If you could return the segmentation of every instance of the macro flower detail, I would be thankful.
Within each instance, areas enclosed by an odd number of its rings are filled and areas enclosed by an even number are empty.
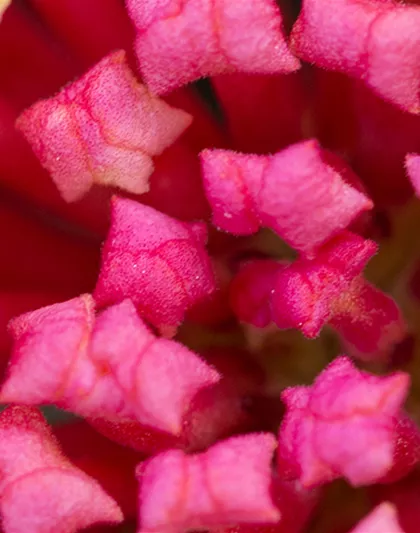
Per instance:
[[[287,411],[279,432],[278,466],[280,475],[290,478],[298,478],[305,487],[317,486],[343,476],[355,487],[379,482],[392,474],[396,476],[406,474],[407,463],[411,469],[419,458],[420,432],[412,423],[411,434],[415,438],[407,438],[404,444],[400,442],[400,423],[405,424],[405,415],[402,410],[409,386],[409,376],[401,371],[386,377],[379,377],[358,371],[347,357],[340,357],[333,361],[316,379],[311,387],[300,386],[287,389],[282,392],[282,399],[286,405]],[[399,445],[404,451],[403,455],[399,453]]]
[[[200,300],[210,295],[214,290],[214,278],[211,265],[205,247],[207,236],[204,223],[183,223],[151,208],[127,199],[114,198],[112,206],[112,218],[111,227],[103,248],[101,268],[94,295],[98,305],[103,306],[118,302],[129,297],[138,309],[141,316],[165,334],[172,336],[181,322],[187,309]]]
[[[342,175],[342,169],[334,169],[316,141],[303,141],[271,156],[257,156],[222,150],[205,151],[201,153],[203,176],[207,196],[213,211],[213,223],[219,228],[237,235],[249,235],[256,232],[262,226],[272,229],[293,248],[304,254],[312,254],[314,249],[340,230],[345,228],[362,212],[371,209],[372,204],[368,197],[346,182]]]
[[[177,438],[184,441],[183,433],[184,417],[195,415],[191,408],[191,401],[198,392],[217,383],[220,379],[218,372],[181,344],[173,341],[156,338],[138,316],[132,303],[128,300],[107,310],[95,317],[93,299],[88,294],[79,298],[31,312],[13,320],[10,327],[14,338],[14,348],[6,380],[0,394],[2,401],[32,405],[53,404],[84,417],[96,427],[105,429],[114,424],[120,424],[119,440],[142,451],[154,446],[165,446],[165,442],[174,444]]]
[[[326,0],[303,0],[302,10],[293,28],[291,39],[292,47],[300,58],[326,69],[339,71],[362,80],[383,98],[412,113],[420,113],[418,64],[420,49],[419,29],[420,25],[420,7],[413,5],[405,5],[393,0],[338,0],[334,5],[334,11],[329,11]]]
[[[420,343],[420,102],[419,98],[420,0],[0,0],[0,374],[0,533],[324,533],[418,533],[420,517]]]
[[[299,68],[299,62],[289,50],[283,33],[281,13],[272,0],[237,1],[233,3],[228,1],[199,0],[151,2],[144,2],[137,0],[127,0],[127,6],[131,17],[137,30],[136,49],[141,75],[153,92],[157,94],[163,94],[203,77],[236,72],[242,72],[267,74],[292,72]]]
[[[388,296],[368,283],[361,275],[367,263],[377,251],[376,244],[357,235],[344,232],[328,242],[324,247],[320,248],[314,259],[301,258],[281,269],[275,279],[271,301],[271,306],[273,321],[281,328],[298,328],[309,338],[317,337],[321,329],[327,323],[339,333],[344,343],[353,354],[361,358],[375,358],[387,355],[392,348],[406,337],[406,325],[396,303]]]
[[[173,533],[188,531],[192,529],[208,529],[243,521],[250,523],[277,522],[282,516],[270,497],[271,468],[270,463],[275,447],[275,440],[271,434],[249,434],[222,441],[200,454],[186,456],[182,451],[172,450],[162,453],[140,465],[137,473],[140,484],[139,500],[140,532]]]
[[[148,179],[154,168],[152,157],[160,154],[181,135],[191,122],[191,116],[181,110],[173,108],[150,93],[146,86],[139,84],[127,65],[124,51],[118,51],[104,58],[81,78],[67,86],[56,97],[36,103],[19,117],[17,124],[30,143],[37,156],[50,173],[65,201],[75,201],[85,195],[94,183],[102,185],[115,186],[133,193],[140,194],[149,191]]]
[[[4,410],[0,416],[0,447],[1,499],[0,510],[2,517],[2,528],[5,533],[22,533],[30,531],[36,533],[47,533],[53,530],[65,533],[75,533],[88,526],[98,523],[120,523],[124,518],[116,503],[105,492],[98,483],[70,463],[60,451],[58,445],[40,412],[33,408],[15,406]],[[63,491],[59,487],[66,487]]]

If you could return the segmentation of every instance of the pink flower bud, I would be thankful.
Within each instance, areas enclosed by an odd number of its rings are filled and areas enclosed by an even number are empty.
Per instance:
[[[345,357],[338,357],[316,379],[312,386],[288,388],[281,394],[288,410],[279,431],[278,467],[280,475],[286,478],[299,478],[304,487],[313,487],[344,476],[355,487],[382,481],[392,470],[395,476],[407,474],[407,462],[412,466],[419,458],[419,431],[413,424],[404,435],[400,427],[406,416],[402,410],[409,388],[409,374],[398,372],[386,377],[379,377],[360,371]],[[412,461],[412,453],[417,454],[416,461]]]
[[[91,356],[96,363],[109,367],[118,387],[122,390],[123,396],[135,414],[137,420],[147,426],[179,436],[183,430],[184,417],[190,406],[190,402],[199,391],[216,383],[220,380],[219,374],[196,355],[181,344],[174,341],[155,337],[139,317],[131,301],[127,300],[104,311],[97,319],[91,345]]]
[[[362,80],[383,98],[412,113],[420,113],[418,64],[420,45],[420,8],[416,6],[406,6],[392,0],[336,0],[333,11],[326,0],[304,0],[302,11],[292,31],[292,45],[299,57],[320,67],[342,72]]]
[[[306,337],[313,338],[319,335],[321,329],[327,323],[339,333],[345,345],[354,356],[367,359],[387,356],[394,347],[403,340],[407,332],[405,322],[397,305],[393,299],[365,281],[361,275],[366,264],[378,249],[374,242],[344,231],[319,249],[315,259],[301,258],[279,272],[276,278],[271,303],[273,321],[282,329],[299,328]]]
[[[338,170],[335,159],[332,167],[326,153],[322,151],[316,141],[306,141],[291,146],[272,156],[260,156],[240,154],[234,152],[218,150],[207,150],[201,153],[201,157],[206,194],[213,210],[213,223],[219,228],[237,235],[248,235],[254,233],[262,226],[270,227],[291,246],[302,253],[311,254],[314,249],[340,230],[346,228],[361,212],[371,209],[372,205],[368,198],[345,181],[345,166],[342,162]]]
[[[65,533],[76,533],[81,529],[99,522],[117,523],[122,521],[122,514],[116,503],[101,487],[96,481],[74,466],[62,455],[54,438],[39,411],[33,408],[21,407],[10,407],[0,414],[0,481],[2,526],[5,533],[48,533],[52,531],[59,531]]]
[[[306,527],[318,505],[320,499],[321,493],[318,489],[304,489],[298,481],[290,482],[282,480],[276,476],[273,476],[271,487],[271,492],[273,500],[281,513],[281,518],[280,522],[274,524],[244,525],[219,529],[215,530],[214,533],[301,533],[306,532]]]
[[[148,190],[148,179],[153,171],[153,158],[175,141],[191,122],[191,117],[183,111],[172,108],[151,94],[145,86],[139,84],[127,66],[124,51],[117,51],[104,58],[80,79],[67,86],[55,97],[39,102],[24,112],[17,121],[17,125],[28,140],[44,167],[49,171],[61,194],[66,201],[75,201],[85,195],[94,183],[118,187],[132,193],[140,194]]]
[[[217,383],[220,379],[219,373],[182,345],[173,341],[156,338],[138,316],[132,303],[128,300],[105,311],[95,320],[92,297],[87,295],[22,315],[11,322],[10,329],[15,342],[7,378],[1,391],[1,401],[6,402],[17,402],[31,405],[52,404],[83,416],[96,427],[112,438],[112,427],[119,427],[120,436],[116,440],[146,453],[182,443],[194,447],[192,437],[186,442],[185,430],[201,405],[194,410],[192,401],[199,392]],[[214,439],[238,422],[229,418],[229,427],[216,417],[211,433]],[[211,394],[213,413],[222,400],[215,394]]]
[[[193,304],[209,295],[214,289],[214,280],[210,262],[204,246],[206,239],[206,230],[203,223],[183,223],[153,209],[130,200],[114,198],[112,209],[112,225],[103,249],[101,270],[94,295],[100,307],[130,298],[136,306],[141,316],[163,332],[169,334],[173,333],[182,321],[185,313]]]
[[[290,72],[299,69],[299,62],[289,51],[283,32],[281,14],[273,0],[254,0],[247,2],[231,2],[225,0],[217,5],[208,0],[182,3],[165,0],[158,2],[150,1],[126,0],[129,13],[138,31],[136,50],[142,76],[153,92],[162,94],[203,77],[240,71],[265,74]]]
[[[175,533],[198,529],[214,528],[235,523],[276,523],[280,518],[280,513],[270,498],[271,462],[272,454],[275,448],[275,441],[271,434],[248,434],[220,442],[203,453],[189,456],[180,451],[172,450],[160,454],[140,465],[138,469],[138,477],[140,482],[139,505],[140,532]]]

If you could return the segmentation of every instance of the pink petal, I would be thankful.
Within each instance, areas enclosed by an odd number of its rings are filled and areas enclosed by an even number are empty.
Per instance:
[[[148,190],[148,179],[154,169],[152,157],[157,155],[175,141],[191,122],[191,117],[183,111],[172,108],[149,93],[146,87],[137,82],[126,63],[124,51],[117,51],[104,58],[80,79],[67,86],[55,97],[39,102],[23,113],[17,121],[17,125],[29,142],[43,165],[51,174],[61,194],[66,201],[77,201],[89,190],[94,183],[115,186],[133,193],[141,194]]]
[[[390,503],[386,502],[380,505],[376,508],[353,529],[351,533],[383,533],[387,532],[392,533],[404,533],[399,523],[395,506]]]
[[[334,315],[330,321],[330,325],[339,333],[351,355],[363,359],[377,358],[386,356],[406,337],[407,327],[401,312],[395,301],[389,296],[359,277],[354,280],[348,291],[341,296],[334,304]]]
[[[49,533],[53,531],[60,533],[75,533],[83,528],[99,522],[119,523],[123,518],[121,512],[115,502],[103,490],[98,483],[65,459],[38,409],[22,407],[10,407],[0,414],[0,432],[1,512],[3,520],[2,525],[5,533]]]
[[[138,31],[136,50],[142,76],[152,91],[158,94],[165,93],[203,77],[239,71],[265,74],[290,72],[299,69],[299,63],[288,49],[283,32],[281,14],[274,2],[270,0],[254,0],[247,2],[231,2],[224,0],[217,4],[209,0],[190,0],[186,2],[162,0],[158,2],[127,0],[128,10]]]
[[[319,249],[315,259],[301,258],[282,270],[277,275],[271,302],[273,320],[281,328],[297,328],[310,338],[318,335],[323,325],[327,323],[334,315],[334,304],[349,288],[354,277],[360,274],[368,261],[373,256],[377,249],[376,243],[349,232],[343,232],[332,239],[325,245]]]
[[[102,265],[94,295],[99,305],[104,306],[130,298],[139,310],[140,315],[162,331],[173,333],[182,321],[186,310],[199,300],[209,295],[214,289],[214,280],[210,262],[204,246],[206,239],[205,225],[198,223],[182,223],[149,207],[127,199],[114,198],[112,208],[112,225],[103,249]]]
[[[207,150],[201,153],[201,157],[206,194],[213,210],[213,223],[221,229],[235,234],[244,235],[255,233],[261,225],[272,229],[291,246],[297,250],[306,254],[313,254],[313,249],[350,224],[361,212],[371,209],[372,203],[365,195],[346,183],[347,172],[343,161],[338,169],[336,159],[331,167],[329,155],[322,151],[316,141],[305,141],[289,147],[271,157],[239,154],[233,152],[218,150]]]
[[[275,524],[243,525],[214,530],[214,533],[302,533],[304,532],[318,505],[321,495],[319,490],[312,490],[304,489],[299,482],[290,482],[284,481],[275,476],[273,477],[271,489],[273,500],[281,512],[281,521]]]
[[[241,522],[277,522],[281,515],[270,498],[271,457],[275,447],[275,442],[271,434],[248,434],[220,442],[202,454],[187,456],[183,452],[174,450],[163,453],[147,461],[138,468],[138,476],[141,484],[139,499],[140,531],[161,533],[170,532],[182,532],[192,529],[206,529]]]
[[[71,374],[72,366],[86,349],[92,329],[94,320],[94,301],[88,294],[62,303],[51,305],[22,315],[12,320],[8,326],[14,342],[13,351],[8,370],[8,375],[1,391],[2,402],[17,402],[31,404],[49,403],[54,400],[59,401],[65,397],[71,382]]]
[[[391,0],[337,0],[332,13],[329,3],[324,0],[304,0],[303,9],[292,31],[292,45],[300,57],[321,67],[342,72],[362,80],[383,98],[412,113],[420,113],[418,64],[419,58],[419,45],[420,9],[416,6],[405,6]]]
[[[282,397],[288,409],[280,428],[278,457],[280,475],[290,478],[299,478],[305,487],[315,486],[344,476],[353,486],[372,484],[385,478],[394,467],[399,474],[407,472],[419,458],[418,428],[408,427],[404,433],[398,425],[407,416],[401,411],[409,389],[409,376],[401,372],[385,377],[378,377],[357,370],[347,357],[341,357],[332,362],[316,379],[312,387],[294,387],[283,392]],[[400,445],[408,451],[404,454],[396,448]],[[411,449],[416,459],[411,460]]]
[[[134,414],[127,406],[125,401],[108,372],[93,362],[89,356],[89,346],[94,325],[94,303],[91,295],[84,295],[78,298],[43,308],[20,316],[11,321],[10,330],[14,341],[12,355],[9,365],[6,380],[1,390],[1,401],[6,402],[13,402],[31,405],[52,404],[81,415],[89,417],[107,417],[134,420]]]
[[[184,417],[188,410],[192,399],[199,391],[216,383],[220,380],[219,374],[196,355],[178,342],[155,337],[140,319],[131,301],[127,300],[104,311],[97,319],[92,339],[91,356],[95,362],[100,363],[109,367],[117,384],[140,423],[179,436],[183,428]]]

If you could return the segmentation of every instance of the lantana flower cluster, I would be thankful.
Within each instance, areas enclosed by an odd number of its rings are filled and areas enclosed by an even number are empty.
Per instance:
[[[0,235],[3,243],[0,267],[0,512],[2,533],[75,533],[80,531],[162,533],[418,533],[420,514],[420,383],[418,338],[420,314],[420,203],[420,5],[417,1],[373,0],[283,0],[0,0]]]

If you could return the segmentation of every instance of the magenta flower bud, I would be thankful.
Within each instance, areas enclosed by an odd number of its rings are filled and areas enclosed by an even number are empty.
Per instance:
[[[61,454],[57,443],[40,412],[36,409],[16,406],[7,409],[0,414],[0,479],[2,527],[5,533],[48,533],[52,531],[59,531],[65,533],[77,533],[81,529],[97,523],[118,523],[122,521],[122,514],[116,503],[101,487],[96,481],[74,466]]]
[[[291,39],[293,48],[299,57],[326,69],[339,71],[362,80],[383,98],[412,113],[420,113],[418,64],[420,47],[420,7],[403,5],[393,0],[338,0],[331,11],[329,3],[324,0],[304,0],[303,8],[297,21],[294,26]]]
[[[148,179],[154,170],[153,157],[160,154],[179,137],[191,122],[191,117],[183,111],[171,107],[151,94],[145,86],[139,84],[127,65],[124,51],[117,51],[104,58],[80,79],[67,86],[55,97],[37,103],[22,114],[16,124],[28,140],[40,161],[50,173],[64,199],[69,202],[77,200],[86,194],[94,183],[118,187],[132,193],[141,194],[149,189]]]
[[[188,456],[181,451],[171,450],[163,453],[139,465],[137,473],[140,484],[139,501],[139,532],[156,533],[176,533],[196,529],[210,529],[233,523],[276,523],[281,516],[270,495],[271,468],[270,464],[276,441],[271,434],[248,434],[222,441],[200,454]]]
[[[223,1],[217,6],[209,0],[188,2],[184,5],[166,0],[158,2],[127,0],[126,4],[130,15],[137,29],[136,51],[142,76],[153,92],[157,94],[163,94],[200,78],[241,71],[251,73],[269,74],[293,72],[299,68],[299,62],[289,51],[283,32],[281,14],[273,0],[254,0],[247,2],[235,2]]]
[[[174,341],[155,337],[139,317],[131,301],[127,300],[104,311],[97,318],[91,346],[91,356],[94,362],[109,367],[117,385],[136,417],[142,424],[177,435],[181,434],[185,415],[194,396],[202,389],[217,383],[220,379],[218,372],[181,344]]]
[[[194,411],[192,401],[199,392],[216,384],[221,379],[218,372],[181,344],[170,340],[156,338],[138,316],[133,305],[129,300],[108,309],[95,319],[92,297],[85,296],[25,314],[13,320],[10,327],[14,340],[13,351],[6,380],[1,391],[1,401],[6,402],[17,402],[30,405],[53,404],[83,416],[97,427],[120,424],[121,434],[118,440],[143,451],[158,449],[173,444],[185,442],[184,428],[191,425],[189,421],[200,408],[200,403]],[[228,427],[216,412],[212,435],[216,438],[238,421],[230,415]],[[227,408],[226,398],[211,394],[210,398],[218,409]],[[204,426],[211,415],[211,410],[202,422]],[[187,445],[194,447],[192,436]]]
[[[291,146],[272,156],[255,156],[220,150],[208,150],[201,153],[204,182],[207,196],[213,211],[213,223],[219,228],[237,235],[249,235],[256,232],[262,226],[271,228],[292,247],[305,254],[313,254],[315,248],[346,227],[362,212],[371,209],[372,203],[366,196],[347,183],[343,177],[345,165],[341,163],[342,168],[338,169],[330,164],[329,159],[316,141],[306,141]]]
[[[286,478],[298,478],[305,487],[314,487],[344,476],[356,488],[385,480],[388,476],[394,477],[402,476],[419,461],[419,428],[409,424],[404,436],[405,417],[403,406],[409,387],[409,375],[399,371],[386,377],[379,377],[360,371],[345,357],[338,357],[316,379],[313,385],[308,387],[300,386],[286,389],[281,396],[286,405],[287,411],[279,431],[278,467],[280,475]]]
[[[365,281],[361,274],[368,261],[378,250],[374,242],[344,231],[320,249],[314,259],[301,258],[280,271],[275,280],[271,302],[272,317],[277,326],[284,329],[293,328],[300,329],[305,336],[312,338],[318,336],[323,326],[328,324],[340,334],[344,344],[354,356],[365,359],[385,357],[405,337],[407,330],[402,314],[393,299]]]
[[[185,313],[195,303],[211,294],[214,289],[214,278],[209,258],[205,249],[206,237],[206,226],[201,223],[183,223],[151,208],[133,201],[116,197],[113,201],[111,227],[103,249],[101,269],[94,294],[95,299],[100,306],[108,305],[130,298],[138,309],[141,316],[165,334],[172,336],[182,321]]]

